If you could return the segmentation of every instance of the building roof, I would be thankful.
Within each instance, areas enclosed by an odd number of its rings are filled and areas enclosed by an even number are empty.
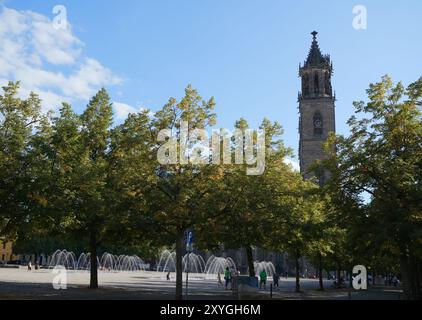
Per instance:
[[[331,65],[330,56],[328,55],[324,55],[322,54],[317,40],[317,36],[318,32],[315,31],[311,33],[313,37],[313,39],[311,47],[306,61],[305,62],[304,66],[305,68],[310,67],[320,67],[327,68],[327,67],[331,69]]]

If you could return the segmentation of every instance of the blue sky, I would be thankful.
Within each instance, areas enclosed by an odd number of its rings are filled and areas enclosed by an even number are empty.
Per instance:
[[[310,31],[317,30],[321,50],[333,58],[335,71],[333,85],[337,95],[337,128],[339,133],[347,133],[346,121],[353,112],[352,101],[364,99],[368,83],[377,81],[385,73],[407,84],[422,76],[422,0],[393,1],[339,1],[335,0],[305,1],[255,0],[251,1],[171,0],[164,1],[114,0],[60,0],[10,0],[1,2],[0,37],[0,81],[22,80],[24,93],[29,90],[41,91],[48,108],[62,99],[71,101],[77,111],[81,111],[90,95],[101,86],[105,86],[118,106],[116,122],[120,122],[126,112],[144,107],[158,111],[171,96],[181,97],[187,84],[192,84],[204,98],[215,97],[217,102],[218,127],[231,128],[237,119],[244,116],[255,129],[264,117],[279,121],[285,129],[284,141],[296,151],[298,143],[298,113],[297,95],[300,88],[298,65],[306,58],[311,42]],[[46,27],[54,17],[52,10],[58,4],[65,6],[71,29],[66,31],[51,30]],[[368,30],[355,30],[352,26],[354,5],[365,5],[368,11]]]

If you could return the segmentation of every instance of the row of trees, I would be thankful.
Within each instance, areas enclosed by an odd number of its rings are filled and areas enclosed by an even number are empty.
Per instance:
[[[98,288],[96,253],[103,248],[119,246],[128,250],[153,250],[165,246],[173,246],[176,251],[176,299],[182,299],[182,260],[186,230],[194,230],[199,248],[212,251],[224,244],[224,248],[244,248],[247,254],[250,274],[254,275],[252,247],[288,252],[296,260],[297,290],[300,290],[299,275],[299,259],[305,255],[319,268],[321,277],[320,285],[323,290],[322,270],[350,270],[355,262],[362,263],[362,259],[380,272],[393,268],[401,261],[401,269],[407,284],[416,288],[405,288],[413,296],[420,292],[421,201],[420,197],[421,151],[421,122],[419,110],[422,93],[422,79],[410,86],[408,90],[393,88],[395,100],[391,101],[388,91],[389,79],[385,77],[382,82],[371,87],[369,92],[370,104],[356,104],[357,112],[366,116],[360,120],[351,120],[352,135],[348,138],[332,136],[327,147],[329,159],[316,165],[326,167],[333,173],[329,183],[322,189],[311,181],[306,181],[284,161],[292,152],[283,145],[281,126],[266,119],[260,125],[265,131],[266,167],[263,176],[246,176],[246,165],[230,164],[158,164],[157,153],[166,142],[156,138],[162,129],[170,130],[178,142],[183,141],[180,130],[181,120],[189,123],[189,135],[197,128],[210,129],[216,122],[214,99],[203,100],[195,89],[188,86],[181,101],[171,98],[163,108],[152,116],[149,110],[129,115],[122,125],[113,126],[112,104],[106,91],[102,89],[91,100],[82,115],[76,114],[68,104],[63,104],[58,115],[41,113],[40,101],[34,93],[26,99],[18,98],[19,83],[9,83],[0,96],[0,233],[12,239],[25,240],[57,237],[62,241],[73,241],[88,249],[92,256],[90,288]],[[388,202],[383,198],[391,189],[395,177],[394,188],[403,187],[397,195],[401,202]],[[382,178],[383,186],[365,170],[375,170],[381,176],[389,167],[392,171]],[[372,193],[372,202],[366,205],[361,199],[362,191]],[[248,130],[248,123],[242,118],[234,126],[243,131]],[[231,146],[233,159],[236,145],[240,143],[246,153],[244,142],[232,139]],[[398,115],[385,111],[382,117],[379,113],[386,105]],[[255,134],[252,150],[256,153],[259,148]],[[394,229],[402,238],[388,239]],[[409,101],[399,102],[402,94],[409,95]],[[394,196],[390,194],[387,201],[393,201]],[[404,153],[399,157],[394,151]]]
[[[402,83],[394,84],[390,77],[384,76],[379,83],[371,84],[367,91],[369,102],[354,102],[356,114],[348,122],[351,133],[348,137],[333,135],[327,143],[327,151],[331,157],[320,163],[331,171],[332,177],[324,190],[329,194],[338,225],[345,233],[344,247],[348,254],[342,255],[343,261],[348,261],[352,264],[359,262],[372,267],[373,271],[400,273],[404,284],[404,290],[408,297],[421,297],[422,293],[422,112],[422,78],[405,88]],[[365,194],[372,199],[369,203],[362,203],[362,198]]]

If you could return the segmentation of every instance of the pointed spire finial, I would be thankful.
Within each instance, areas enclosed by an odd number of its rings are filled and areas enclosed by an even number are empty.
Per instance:
[[[313,36],[313,40],[316,40],[316,38],[318,34],[318,32],[316,31],[314,31],[310,34]]]

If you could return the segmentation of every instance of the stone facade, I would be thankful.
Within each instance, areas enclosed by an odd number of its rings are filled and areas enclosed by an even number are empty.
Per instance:
[[[0,264],[7,264],[7,263],[15,261],[19,259],[19,256],[15,255],[13,252],[13,243],[11,242],[5,241],[7,242],[0,241]]]
[[[300,115],[299,128],[300,138],[299,155],[301,172],[305,178],[310,179],[316,176],[320,184],[324,184],[329,175],[329,172],[311,172],[309,167],[317,160],[323,159],[326,155],[323,149],[323,145],[331,132],[335,132],[335,97],[332,90],[331,79],[333,71],[333,67],[329,56],[321,54],[316,37],[317,33],[313,32],[313,42],[308,57],[303,66],[301,66],[299,72],[302,82],[302,92],[299,93],[299,111]]]

